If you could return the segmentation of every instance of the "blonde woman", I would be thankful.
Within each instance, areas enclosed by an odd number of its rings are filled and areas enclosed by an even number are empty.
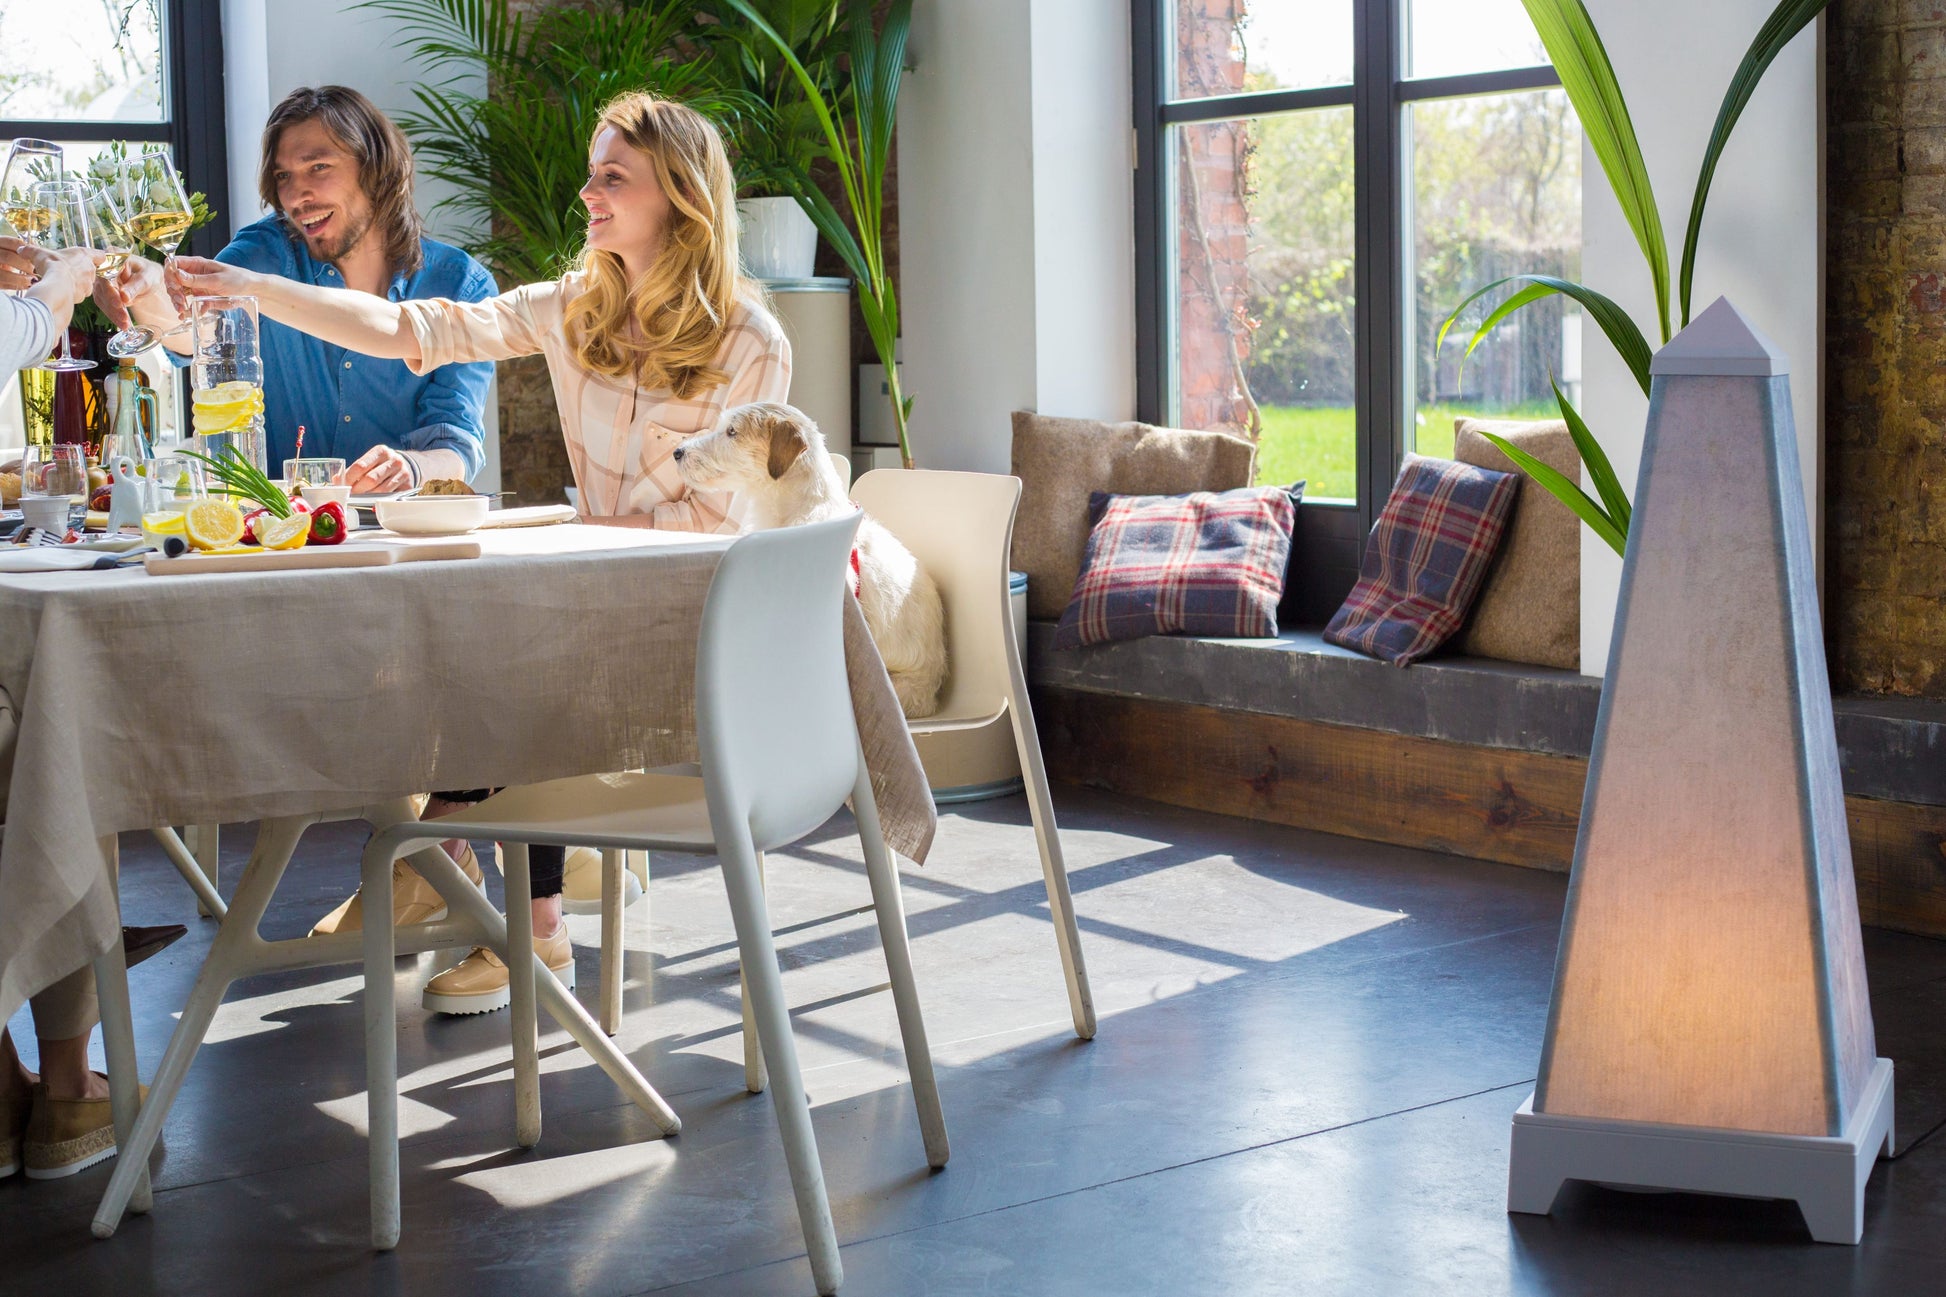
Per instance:
[[[739,270],[732,172],[719,135],[707,119],[681,104],[633,92],[606,107],[590,148],[589,179],[579,194],[589,213],[587,244],[577,267],[557,281],[525,285],[478,303],[435,299],[397,301],[310,285],[195,258],[177,258],[171,284],[177,294],[253,294],[263,315],[354,351],[403,360],[417,374],[448,363],[546,356],[583,516],[613,524],[705,532],[736,531],[735,503],[728,495],[690,492],[675,471],[672,451],[686,438],[712,428],[725,409],[748,402],[787,399],[791,354],[783,333]],[[506,1004],[506,972],[490,951],[480,950],[427,985],[427,1008],[470,1014]],[[536,848],[532,861],[536,946],[551,968],[571,977],[572,954],[561,918],[562,852]],[[415,874],[395,889],[395,919],[422,918],[443,903]],[[319,926],[342,931],[361,922],[355,897]],[[485,793],[435,795],[428,819]],[[464,847],[448,843],[457,860]]]

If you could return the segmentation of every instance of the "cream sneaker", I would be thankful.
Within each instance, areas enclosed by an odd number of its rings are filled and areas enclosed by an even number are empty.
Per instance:
[[[402,858],[393,867],[393,917],[395,927],[442,920],[448,916],[444,898]],[[313,936],[362,930],[362,899],[358,891],[318,922],[309,933]],[[484,880],[477,858],[470,844],[464,844],[457,862],[470,881],[484,890]]]
[[[601,913],[602,904],[602,867],[600,850],[577,846],[567,851],[564,864],[563,909],[565,913],[580,915]],[[634,904],[644,893],[645,880],[637,871],[637,859],[646,854],[631,851],[624,854],[630,864],[622,871],[623,907]]]
[[[35,1085],[30,1118],[21,1143],[26,1177],[39,1180],[65,1178],[115,1156],[117,1150],[110,1101],[106,1099],[56,1099],[47,1094],[45,1083]],[[140,1086],[141,1100],[146,1100],[148,1087]]]
[[[501,1009],[510,1002],[509,977],[506,965],[487,947],[477,947],[459,964],[432,978],[422,994],[422,1006],[429,1011],[457,1015],[476,1014]],[[564,921],[552,937],[535,937],[535,951],[564,987],[575,988],[575,965],[567,928]]]

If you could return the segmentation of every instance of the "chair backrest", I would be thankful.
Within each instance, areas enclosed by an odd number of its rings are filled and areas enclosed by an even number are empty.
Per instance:
[[[852,480],[852,465],[849,457],[841,454],[832,453],[830,457],[842,480],[846,489],[849,490]]]
[[[1007,475],[910,469],[887,469],[868,472],[853,485],[850,498],[909,548],[939,588],[945,612],[949,674],[937,714],[941,718],[994,713],[1010,698],[1008,655],[1015,652],[1009,591],[1009,555],[1012,529],[1021,491],[1020,479]]]
[[[705,602],[697,646],[696,713],[700,757],[714,820],[720,810],[746,821],[760,851],[796,840],[825,822],[852,792],[858,769],[859,751],[843,647],[843,603],[858,514],[830,521],[748,534],[735,541],[718,566]]]

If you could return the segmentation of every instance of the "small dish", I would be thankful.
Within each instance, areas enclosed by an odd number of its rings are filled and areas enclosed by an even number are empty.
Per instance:
[[[401,535],[455,535],[473,531],[486,520],[490,500],[485,496],[419,496],[377,501],[373,507],[380,526]]]

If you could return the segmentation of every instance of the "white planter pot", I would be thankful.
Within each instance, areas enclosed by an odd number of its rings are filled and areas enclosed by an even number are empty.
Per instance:
[[[741,260],[747,274],[761,279],[804,279],[813,276],[817,246],[817,229],[795,199],[786,197],[748,198],[739,202]]]

